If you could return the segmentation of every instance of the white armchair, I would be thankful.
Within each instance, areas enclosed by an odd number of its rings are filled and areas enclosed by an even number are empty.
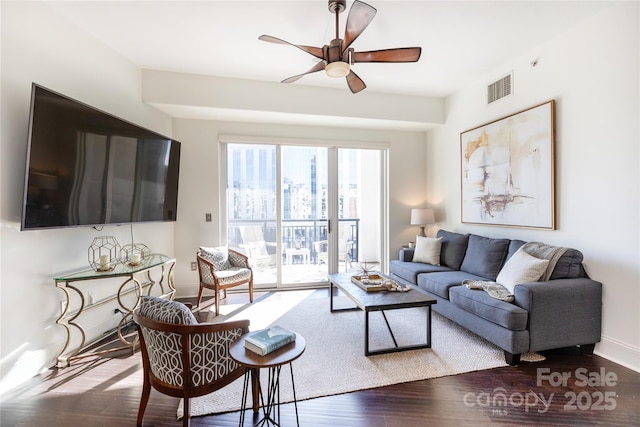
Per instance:
[[[339,239],[338,248],[339,251],[338,256],[339,261],[345,263],[345,272],[347,272],[351,266],[351,258],[350,253],[353,246],[353,241],[345,239]],[[328,240],[321,240],[313,243],[316,254],[318,266],[323,263],[328,264]]]

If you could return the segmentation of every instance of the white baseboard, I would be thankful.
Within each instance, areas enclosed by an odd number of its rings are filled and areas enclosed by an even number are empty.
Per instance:
[[[612,361],[640,373],[640,348],[628,344],[616,339],[610,337],[602,336],[601,342],[596,345],[594,353],[602,357]]]

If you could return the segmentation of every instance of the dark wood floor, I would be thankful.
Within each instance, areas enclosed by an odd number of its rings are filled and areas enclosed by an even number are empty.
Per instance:
[[[545,352],[545,361],[402,384],[299,402],[300,426],[361,427],[395,426],[530,425],[569,425],[640,426],[640,374],[597,356],[581,356],[576,348]],[[131,426],[135,425],[141,391],[142,371],[140,356],[138,352],[116,358],[90,358],[77,361],[68,368],[49,370],[2,397],[0,426]],[[146,426],[179,426],[176,416],[178,399],[165,396],[153,390],[144,420]],[[191,426],[238,426],[239,412],[193,418]],[[282,426],[295,425],[295,416],[292,403],[282,407]],[[565,384],[553,382],[564,373],[568,377]],[[328,361],[326,369],[339,369]],[[245,425],[252,425],[249,412]]]

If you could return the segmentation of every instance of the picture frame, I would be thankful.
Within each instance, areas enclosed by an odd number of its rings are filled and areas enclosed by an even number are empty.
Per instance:
[[[556,229],[555,206],[555,101],[554,99],[460,133],[461,181],[461,223],[544,229]]]

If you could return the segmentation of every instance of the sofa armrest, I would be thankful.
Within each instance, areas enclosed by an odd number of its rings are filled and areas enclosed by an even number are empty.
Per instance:
[[[599,342],[601,338],[602,294],[602,284],[587,278],[573,278],[571,279],[561,279],[517,285],[514,290],[515,304],[528,311],[528,328],[530,332],[530,351],[535,351],[579,345],[592,344]]]
[[[399,260],[401,261],[408,262],[412,262],[414,253],[414,248],[404,248],[404,247],[400,249],[399,254]]]

